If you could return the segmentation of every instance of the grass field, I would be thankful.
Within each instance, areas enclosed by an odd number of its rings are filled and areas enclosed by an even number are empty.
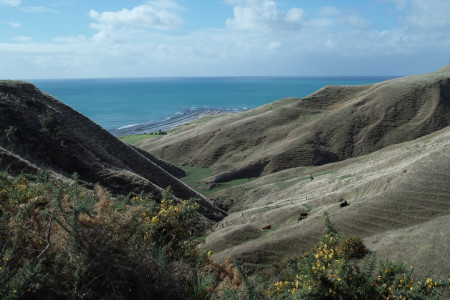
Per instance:
[[[160,138],[179,129],[180,128],[172,128],[172,129],[165,131],[147,133],[143,134],[139,134],[123,136],[119,137],[119,139],[125,142],[132,144],[134,144],[144,140],[147,139],[152,138],[150,139]]]
[[[141,134],[131,135],[119,137],[119,139],[125,142],[132,144],[134,144],[145,139],[152,138],[158,138],[162,136],[156,134],[150,133],[147,134]]]
[[[234,187],[243,184],[248,183],[254,180],[256,178],[246,178],[233,180],[222,184],[220,184],[213,188],[209,189],[205,189],[205,184],[203,181],[213,175],[213,171],[208,168],[203,168],[191,166],[183,166],[181,167],[188,175],[179,179],[197,191],[207,197],[219,191]]]

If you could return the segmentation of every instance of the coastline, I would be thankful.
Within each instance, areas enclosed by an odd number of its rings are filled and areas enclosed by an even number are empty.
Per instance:
[[[153,121],[144,123],[127,125],[114,129],[108,130],[117,137],[122,137],[132,135],[146,134],[156,132],[169,130],[181,125],[185,124],[197,119],[207,116],[211,116],[220,114],[239,113],[247,110],[246,108],[240,109],[207,108],[206,107],[198,108],[192,107],[182,112],[171,116],[159,121]]]

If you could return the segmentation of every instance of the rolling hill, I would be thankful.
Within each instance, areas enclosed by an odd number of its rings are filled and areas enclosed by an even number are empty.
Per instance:
[[[450,238],[450,69],[446,67],[437,72],[405,77],[365,86],[328,86],[303,99],[287,98],[238,115],[227,115],[202,123],[188,125],[158,140],[145,140],[137,144],[152,154],[177,164],[210,170],[210,177],[199,181],[199,185],[209,188],[212,200],[218,205],[228,210],[229,215],[215,225],[206,238],[205,247],[214,251],[214,259],[221,261],[231,255],[251,269],[259,268],[283,257],[302,253],[316,244],[323,230],[323,212],[327,211],[338,230],[348,235],[362,236],[370,250],[375,252],[378,259],[400,259],[415,266],[417,275],[425,275],[428,271],[435,276],[446,277],[450,274],[448,262]],[[249,178],[249,182],[233,186],[223,184],[236,182],[240,178]],[[298,221],[299,212],[308,212],[308,218]],[[271,225],[271,230],[262,230],[265,225]],[[345,201],[350,205],[344,207],[339,204]]]
[[[305,98],[286,98],[241,114],[224,115],[187,125],[159,139],[149,139],[137,143],[137,147],[121,141],[84,116],[28,83],[12,81],[0,81],[0,166],[13,173],[49,171],[51,176],[66,180],[76,171],[87,187],[98,183],[115,193],[151,193],[158,200],[164,188],[170,186],[177,197],[183,199],[194,197],[200,199],[200,213],[214,224],[206,236],[204,247],[214,251],[214,260],[221,261],[231,255],[250,269],[257,269],[283,257],[302,253],[316,244],[323,230],[323,214],[326,210],[339,231],[349,235],[363,236],[367,246],[380,258],[404,259],[406,263],[415,265],[419,276],[429,272],[440,277],[450,274],[448,259],[450,252],[450,109],[450,71],[448,66],[434,73],[404,77],[364,86],[328,86]],[[205,178],[194,182],[197,191],[185,184],[188,166],[193,170],[207,170]],[[300,212],[308,212],[305,220],[298,219]],[[265,225],[271,225],[271,230],[262,230]],[[209,200],[203,196],[203,192],[210,194]],[[345,200],[349,205],[340,207]]]
[[[184,171],[172,164],[159,159],[148,153],[121,141],[86,117],[49,95],[42,92],[30,83],[13,81],[0,81],[0,164],[3,170],[7,168],[14,175],[22,172],[35,173],[41,170],[50,172],[52,176],[63,179],[70,178],[74,172],[78,173],[80,180],[90,186],[98,183],[117,194],[140,193],[151,193],[155,199],[160,199],[162,190],[170,186],[175,196],[181,199],[199,198],[201,206],[200,211],[203,215],[211,220],[218,220],[224,217],[225,213],[216,207],[200,194],[181,182],[176,178],[185,175]]]
[[[162,139],[141,141],[138,145],[156,156],[180,165],[190,165],[213,169],[216,175],[208,180],[213,183],[224,182],[240,178],[257,177],[300,166],[319,166],[371,153],[391,145],[415,139],[450,125],[450,73],[444,70],[439,72],[399,78],[375,84],[360,86],[328,86],[305,98],[286,98],[239,115],[233,115],[216,119],[204,124],[187,126]]]

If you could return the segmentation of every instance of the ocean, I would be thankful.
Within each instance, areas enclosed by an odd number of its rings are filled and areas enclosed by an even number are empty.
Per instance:
[[[240,111],[258,107],[285,97],[304,97],[327,85],[357,85],[374,83],[393,78],[394,77],[374,77],[216,77],[194,78],[148,78],[90,79],[29,80],[40,89],[60,100],[91,119],[104,128],[117,135],[125,134],[121,131],[127,129],[126,133],[131,134],[136,132],[153,131],[159,127],[152,126],[142,127],[142,125],[157,124],[162,121],[187,115],[194,114],[199,111]]]

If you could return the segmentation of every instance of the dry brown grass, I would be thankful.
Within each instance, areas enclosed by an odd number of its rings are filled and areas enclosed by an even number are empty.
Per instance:
[[[257,266],[279,259],[283,256],[308,250],[316,243],[323,230],[322,213],[327,211],[339,230],[348,235],[358,235],[369,241],[369,250],[376,250],[380,258],[402,259],[417,266],[417,274],[424,275],[428,270],[434,274],[448,276],[448,269],[442,267],[442,259],[450,256],[447,239],[438,239],[438,235],[449,234],[448,229],[434,228],[433,224],[450,214],[450,105],[450,74],[447,67],[438,72],[401,78],[372,85],[353,87],[332,86],[324,88],[304,99],[286,98],[241,115],[227,116],[199,125],[190,125],[158,141],[144,141],[139,145],[155,154],[177,163],[212,168],[216,174],[210,181],[236,178],[262,164],[261,177],[249,183],[223,190],[211,195],[215,202],[230,205],[228,217],[216,224],[206,240],[206,246],[215,250],[214,258],[220,262],[230,255],[246,262],[248,267]],[[441,258],[425,258],[430,247],[442,250]],[[298,221],[298,212],[309,211],[306,220]],[[255,230],[269,224],[273,225],[271,230],[259,233]],[[426,230],[435,230],[428,238],[419,238]],[[338,204],[345,199],[351,205],[341,208]],[[402,243],[394,242],[403,232]]]
[[[226,116],[201,124],[189,126],[157,141],[144,139],[139,145],[157,156],[179,164],[212,168],[216,173],[227,172],[226,181],[245,176],[246,170],[265,175],[300,166],[322,165],[371,153],[391,145],[415,139],[450,125],[450,107],[449,103],[450,85],[450,72],[438,72],[395,79],[372,85],[358,86],[328,86],[303,99],[287,98],[240,115]],[[225,178],[220,174],[210,180],[219,182]]]
[[[277,259],[281,256],[304,252],[316,243],[323,229],[322,214],[327,211],[339,230],[348,235],[357,235],[365,238],[370,250],[375,250],[379,258],[403,259],[408,263],[417,266],[417,274],[423,275],[428,271],[441,276],[450,270],[442,268],[443,259],[449,256],[448,239],[440,239],[436,237],[449,233],[445,221],[450,212],[450,155],[450,127],[415,141],[392,146],[368,155],[329,165],[310,169],[293,169],[263,177],[250,183],[219,192],[214,197],[219,199],[229,197],[243,200],[232,207],[233,213],[216,225],[206,240],[206,247],[215,248],[215,259],[222,260],[229,254],[251,264],[261,264]],[[249,234],[251,226],[257,228],[269,224],[275,225],[271,230],[252,239],[244,239],[245,234]],[[443,250],[442,256],[438,258],[423,251],[432,247]],[[309,209],[309,215],[305,220],[297,221],[298,212]],[[348,200],[349,206],[340,209],[339,204],[340,199]],[[421,239],[420,234],[425,235],[427,230],[431,230],[428,237]],[[402,232],[402,243],[397,244],[396,240]],[[440,222],[445,222],[442,226],[432,226]],[[313,174],[314,180],[309,179],[307,174]],[[295,175],[303,179],[297,181]],[[293,183],[283,185],[284,181]]]

